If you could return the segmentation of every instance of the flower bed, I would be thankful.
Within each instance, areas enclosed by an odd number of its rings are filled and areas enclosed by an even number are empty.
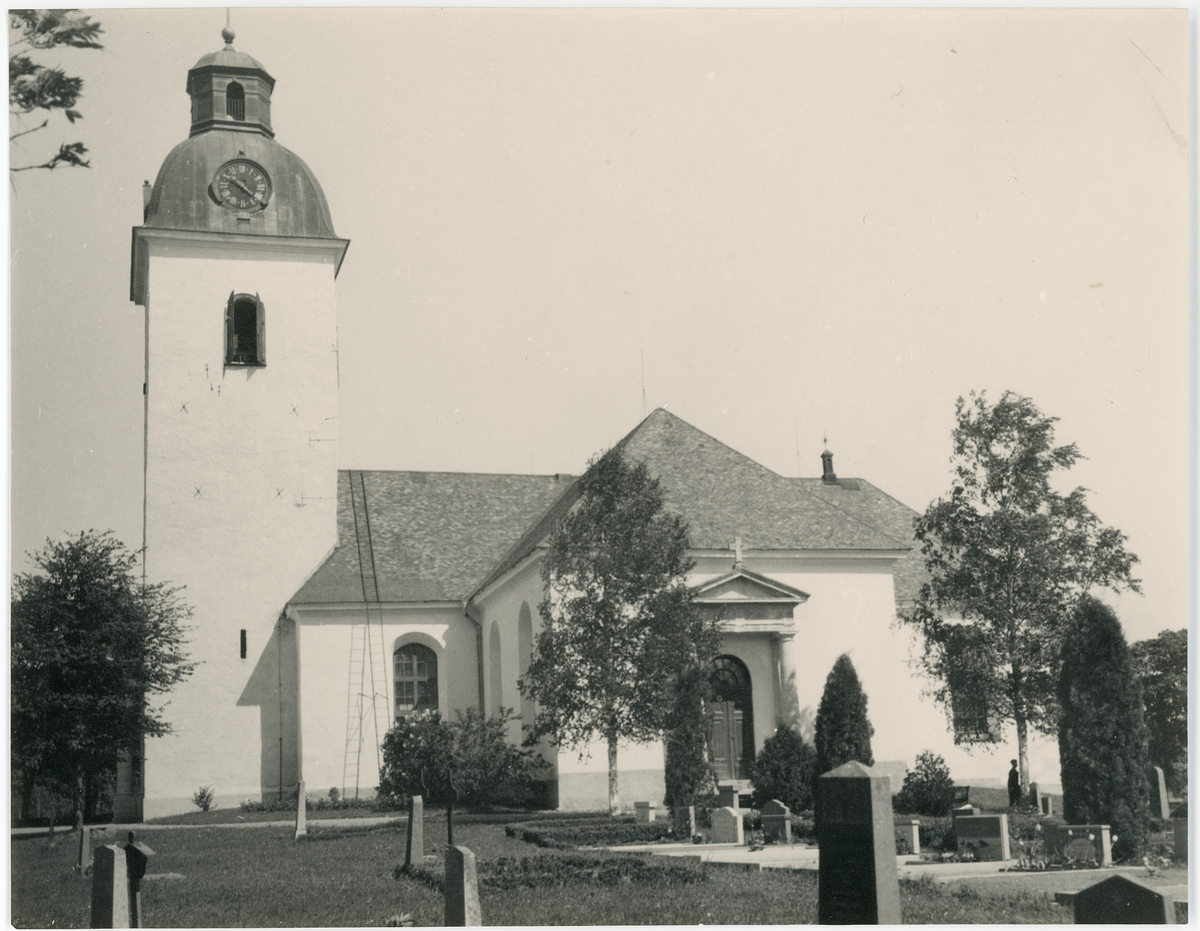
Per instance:
[[[525,822],[505,825],[505,832],[507,836],[548,848],[567,849],[584,846],[610,846],[661,842],[675,839],[670,821],[641,822],[622,817],[599,816],[554,823]]]

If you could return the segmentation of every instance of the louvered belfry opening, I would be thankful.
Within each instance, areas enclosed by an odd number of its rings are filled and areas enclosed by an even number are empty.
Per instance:
[[[245,99],[243,87],[238,82],[231,82],[226,89],[226,114],[237,121],[245,121]]]

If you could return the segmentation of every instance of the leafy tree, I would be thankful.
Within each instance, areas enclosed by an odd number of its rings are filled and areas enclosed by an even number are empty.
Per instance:
[[[686,808],[696,805],[712,807],[717,797],[717,785],[710,754],[710,724],[705,708],[710,691],[707,667],[694,666],[676,676],[670,702],[670,711],[664,723],[665,779],[665,803],[671,810],[677,828],[686,827]]]
[[[99,784],[123,751],[138,750],[144,738],[166,735],[172,729],[152,700],[167,693],[195,669],[186,656],[185,624],[192,612],[179,598],[179,590],[160,584],[145,585],[136,579],[137,558],[109,533],[87,532],[63,542],[50,542],[31,558],[38,571],[19,574],[14,578],[11,614],[11,723],[13,772],[20,772],[26,802],[35,785],[75,788],[77,817],[82,817],[84,780]]]
[[[455,721],[444,721],[437,711],[418,712],[407,716],[388,731],[383,743],[383,756],[378,793],[396,802],[411,795],[420,795],[426,800],[447,805],[448,842],[453,844],[453,812],[456,804],[472,810],[485,810],[509,792],[530,787],[549,765],[533,752],[510,744],[506,736],[508,724],[515,717],[511,709],[501,707],[499,715],[488,717],[472,708],[457,712]]]
[[[949,814],[954,802],[955,792],[953,780],[943,757],[927,750],[917,755],[914,768],[906,773],[901,790],[895,797],[895,812],[902,813],[941,816]]]
[[[809,810],[813,808],[813,785],[816,764],[815,751],[792,727],[782,726],[766,741],[755,760],[751,775],[754,788],[752,800],[753,807],[760,809],[770,800],[775,799],[788,806],[792,811]]]
[[[1162,631],[1157,637],[1132,644],[1130,648],[1143,693],[1145,721],[1149,735],[1149,755],[1151,763],[1162,767],[1168,786],[1178,794],[1187,790],[1188,738],[1187,718],[1188,702],[1188,671],[1187,628],[1177,631]]]
[[[953,448],[955,477],[948,495],[933,502],[914,524],[929,577],[911,608],[900,619],[923,634],[922,667],[937,685],[931,694],[952,713],[955,697],[985,711],[987,719],[1015,724],[1022,791],[1028,792],[1028,729],[1052,735],[1057,725],[1056,687],[1062,638],[1074,607],[1082,596],[1096,588],[1141,590],[1131,571],[1138,558],[1124,550],[1125,535],[1103,525],[1088,507],[1083,487],[1064,495],[1050,487],[1053,474],[1069,468],[1081,457],[1075,445],[1053,446],[1055,418],[1043,416],[1032,400],[1007,391],[993,406],[982,392],[957,401]],[[982,739],[998,739],[999,734],[990,732]]]
[[[29,126],[25,118],[37,111],[61,111],[72,125],[83,116],[75,109],[82,92],[83,79],[66,75],[61,68],[48,66],[33,60],[31,53],[62,47],[86,49],[102,49],[97,37],[102,33],[101,26],[80,10],[10,10],[10,145],[16,140],[47,128],[51,117],[47,115],[39,125]],[[44,162],[10,167],[11,172],[38,169],[52,170],[60,165],[90,167],[84,157],[88,151],[82,142],[61,143],[57,153]]]
[[[644,464],[630,464],[618,447],[595,460],[578,482],[579,500],[551,533],[541,569],[546,595],[539,607],[543,622],[526,675],[519,681],[522,692],[540,706],[531,732],[534,738],[545,735],[565,747],[580,747],[597,735],[608,744],[609,808],[619,810],[617,748],[619,740],[646,740],[658,737],[665,726],[673,684],[682,671],[703,666],[720,645],[717,621],[697,610],[685,578],[693,565],[688,557],[688,529],[683,519],[664,510],[664,497],[658,481],[650,477]]]
[[[837,659],[827,678],[815,721],[816,777],[854,760],[870,767],[874,762],[870,741],[874,730],[867,717],[867,698],[861,687],[856,671],[848,654],[844,654]]]
[[[1147,736],[1142,713],[1141,690],[1120,624],[1112,609],[1090,597],[1080,600],[1062,647],[1063,660],[1058,692],[1062,715],[1058,733],[1065,821],[1072,824],[1110,824],[1118,839],[1114,844],[1114,856],[1120,858],[1139,856],[1148,831]]]

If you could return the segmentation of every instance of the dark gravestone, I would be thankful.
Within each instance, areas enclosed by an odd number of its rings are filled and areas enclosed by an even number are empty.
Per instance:
[[[466,847],[450,846],[446,852],[444,890],[445,888],[444,927],[477,926],[483,925],[478,890],[475,854]]]
[[[424,822],[423,813],[423,797],[418,794],[410,797],[409,815],[406,833],[405,867],[411,867],[414,861],[421,864],[424,856],[423,831]]]
[[[887,776],[874,775],[870,768],[853,760],[818,778],[819,890],[818,922],[824,924],[900,924],[901,919],[890,781]]]
[[[770,800],[762,807],[761,814],[764,840],[790,844],[792,840],[791,829],[791,813],[789,808],[778,800]]]
[[[154,851],[143,843],[137,842],[133,832],[129,832],[128,842],[125,846],[128,887],[129,912],[131,928],[143,927],[140,892],[141,882],[146,873],[149,857],[154,855]]]
[[[739,797],[739,792],[736,786],[725,785],[718,787],[718,807],[724,808],[727,807],[737,809],[740,807]]]
[[[1150,793],[1151,814],[1155,817],[1167,822],[1171,818],[1169,799],[1163,769],[1157,766],[1151,766],[1147,771]]]
[[[1188,861],[1188,816],[1181,817],[1176,817],[1173,819],[1174,841],[1174,855],[1176,860],[1181,861]]]
[[[1152,888],[1121,875],[1116,875],[1080,891],[1074,898],[1074,923],[1079,924],[1175,924],[1174,896],[1163,894]]]

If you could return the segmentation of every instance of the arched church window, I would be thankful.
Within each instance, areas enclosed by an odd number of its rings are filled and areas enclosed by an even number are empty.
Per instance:
[[[231,293],[227,303],[225,322],[225,365],[265,366],[265,308],[258,295]]]
[[[227,115],[237,121],[245,121],[245,99],[243,87],[238,82],[231,82],[226,88],[226,105]]]
[[[428,710],[438,710],[437,657],[433,650],[420,644],[410,643],[397,648],[394,653],[394,678],[395,716],[397,720],[410,713]]]

